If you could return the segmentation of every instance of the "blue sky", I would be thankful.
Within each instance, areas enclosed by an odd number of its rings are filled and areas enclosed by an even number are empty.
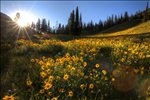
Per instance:
[[[129,14],[133,14],[137,11],[142,10],[140,11],[144,10],[147,2],[145,1],[1,1],[1,12],[2,12],[8,15],[13,12],[14,12],[19,9],[22,10],[30,11],[36,18],[45,18],[48,20],[50,20],[51,26],[51,27],[56,25],[56,21],[57,21],[63,24],[67,24],[68,18],[70,14],[70,12],[78,6],[79,8],[79,12],[83,14],[82,15],[83,22],[89,22],[92,20],[94,21],[92,22],[97,22],[101,19],[102,20],[106,20],[107,18],[107,16],[112,16],[110,15],[115,14],[120,15],[120,14],[125,12],[126,10]]]

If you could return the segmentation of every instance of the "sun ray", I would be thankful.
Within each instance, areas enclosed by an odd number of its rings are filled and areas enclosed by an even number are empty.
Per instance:
[[[16,40],[19,40],[19,38],[21,35],[22,34],[27,36],[27,40],[28,38],[31,42],[32,41],[29,35],[29,32],[27,28],[28,28],[28,25],[31,25],[32,22],[36,22],[37,18],[36,20],[36,16],[35,18],[32,13],[29,12],[31,11],[27,11],[19,9],[20,10],[15,10],[17,11],[13,12],[10,14],[9,15],[14,22],[16,23],[12,29],[14,29],[16,31],[17,35],[16,36]],[[16,16],[18,12],[19,16],[20,17],[16,17]],[[15,17],[16,18],[18,19],[16,21]],[[16,45],[17,47],[17,44]]]
[[[29,39],[31,41],[32,41],[26,29],[24,27],[25,33]]]
[[[19,27],[17,36],[16,41],[19,39],[20,32],[20,28]],[[16,42],[15,47],[17,47],[17,43]]]

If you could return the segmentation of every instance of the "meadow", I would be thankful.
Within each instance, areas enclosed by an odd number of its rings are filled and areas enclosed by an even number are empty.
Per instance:
[[[3,100],[22,100],[128,100],[150,100],[150,39],[149,41],[150,34],[143,34],[145,35],[127,36],[106,37],[98,38],[91,37],[79,38],[67,41],[62,41],[58,39],[50,38],[52,39],[39,39],[35,41],[20,39],[16,41],[16,47],[9,51],[10,59],[9,63],[10,68],[1,68],[4,72],[0,73],[4,76],[1,79],[2,92]]]

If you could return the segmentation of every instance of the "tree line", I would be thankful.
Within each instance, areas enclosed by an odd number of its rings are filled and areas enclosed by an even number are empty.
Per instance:
[[[77,6],[75,10],[72,10],[72,11],[68,19],[68,21],[67,25],[62,25],[60,22],[56,28],[51,28],[50,25],[50,21],[47,21],[45,18],[40,20],[39,18],[36,24],[34,23],[31,24],[31,28],[32,28],[39,32],[39,33],[44,32],[51,34],[69,34],[73,35],[88,34],[93,34],[101,31],[111,27],[115,25],[118,25],[122,23],[131,21],[140,20],[145,21],[150,20],[150,9],[148,7],[148,2],[144,11],[139,11],[134,14],[133,14],[129,16],[128,12],[126,11],[125,13],[118,16],[119,15],[113,15],[106,18],[108,19],[104,21],[100,20],[99,22],[95,23],[91,20],[91,21],[87,23],[83,23],[82,20],[82,16],[80,12],[79,14],[79,9]]]

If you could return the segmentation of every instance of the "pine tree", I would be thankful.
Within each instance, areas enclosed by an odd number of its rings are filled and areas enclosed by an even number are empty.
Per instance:
[[[60,34],[61,34],[61,24],[60,22],[57,29],[57,33]]]
[[[48,21],[47,28],[47,32],[50,33],[51,33],[50,21]]]
[[[74,34],[75,28],[75,20],[74,9],[70,15],[68,22],[68,26],[67,26],[69,30],[69,33]]]
[[[79,12],[78,7],[76,7],[76,11],[75,24],[75,34],[78,35],[79,35]]]
[[[42,32],[47,32],[47,22],[45,18],[42,20],[41,29]]]
[[[147,3],[144,15],[144,21],[146,21],[150,19],[149,15],[150,16],[148,13],[148,1]]]
[[[61,30],[61,34],[64,34],[65,32],[65,27],[66,26],[62,25]]]
[[[98,28],[99,30],[97,31],[101,31],[103,28],[103,22],[100,20],[98,24]]]
[[[68,23],[67,26],[65,27],[66,32],[72,33],[71,34],[73,34],[73,35],[79,35],[81,33],[82,30],[82,17],[80,13],[80,16],[79,16],[79,10],[78,10],[78,7],[76,7],[76,12],[74,10],[71,12],[69,19],[68,19]],[[75,14],[76,13],[76,14]]]
[[[116,14],[115,17],[115,23],[114,21],[115,25],[118,24],[118,18]]]
[[[114,15],[112,13],[111,22],[111,26],[115,25],[114,24]]]
[[[39,33],[41,30],[41,22],[39,18],[36,24],[36,29]]]
[[[129,17],[127,11],[126,11],[124,15],[124,20],[125,22],[129,20]]]
[[[35,23],[33,21],[31,24],[31,28],[34,29],[36,28]]]
[[[93,33],[94,28],[93,30],[94,25],[92,19],[91,22],[89,24],[89,29],[90,33]]]
[[[82,31],[82,15],[80,13],[80,19],[79,23],[80,31],[79,33],[83,32]]]
[[[74,11],[73,9],[71,16],[71,31],[74,35],[75,31],[75,16]]]

